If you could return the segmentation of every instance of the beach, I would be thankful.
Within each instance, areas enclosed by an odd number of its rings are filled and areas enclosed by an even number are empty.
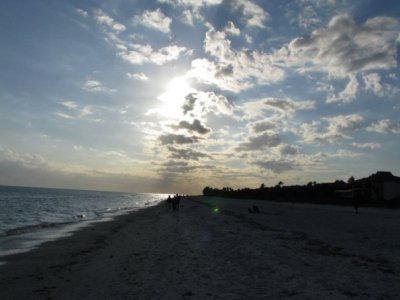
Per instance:
[[[70,236],[46,243],[29,252],[6,257],[6,264],[0,266],[0,299],[396,299],[400,293],[400,240],[397,233],[400,223],[400,211],[371,208],[361,208],[357,215],[351,207],[284,203],[199,197],[190,197],[182,200],[180,211],[170,211],[162,204],[117,217],[111,221],[95,223],[76,232]],[[248,207],[259,207],[260,213],[248,213]]]

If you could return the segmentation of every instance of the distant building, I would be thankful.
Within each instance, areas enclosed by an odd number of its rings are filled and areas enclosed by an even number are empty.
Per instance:
[[[389,201],[397,199],[400,199],[400,177],[394,176],[391,172],[383,171],[378,171],[377,173],[373,174],[366,178],[360,179],[355,181],[354,188],[358,190],[358,189],[362,189],[364,192],[368,193],[371,200],[382,200]]]

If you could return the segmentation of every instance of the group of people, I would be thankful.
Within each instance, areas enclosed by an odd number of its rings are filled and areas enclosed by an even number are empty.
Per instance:
[[[181,197],[181,196],[177,194],[172,197],[169,195],[166,201],[166,206],[168,210],[172,209],[173,210],[179,210]]]

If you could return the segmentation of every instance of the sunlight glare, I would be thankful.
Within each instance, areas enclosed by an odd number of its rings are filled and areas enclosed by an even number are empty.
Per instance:
[[[183,115],[182,107],[185,100],[185,96],[193,91],[185,77],[175,77],[167,84],[166,88],[167,88],[166,92],[159,96],[158,99],[163,103],[157,108],[157,112],[161,115],[168,118],[173,119],[180,119]]]

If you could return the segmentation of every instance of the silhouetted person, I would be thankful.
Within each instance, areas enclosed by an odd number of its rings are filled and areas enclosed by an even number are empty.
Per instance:
[[[172,199],[170,195],[169,195],[166,201],[166,206],[168,210],[171,209],[172,203]]]
[[[176,205],[176,209],[179,210],[180,206],[181,195],[180,197],[177,193]]]
[[[172,206],[174,211],[177,210],[179,210],[180,198],[180,197],[177,193],[172,200]]]

